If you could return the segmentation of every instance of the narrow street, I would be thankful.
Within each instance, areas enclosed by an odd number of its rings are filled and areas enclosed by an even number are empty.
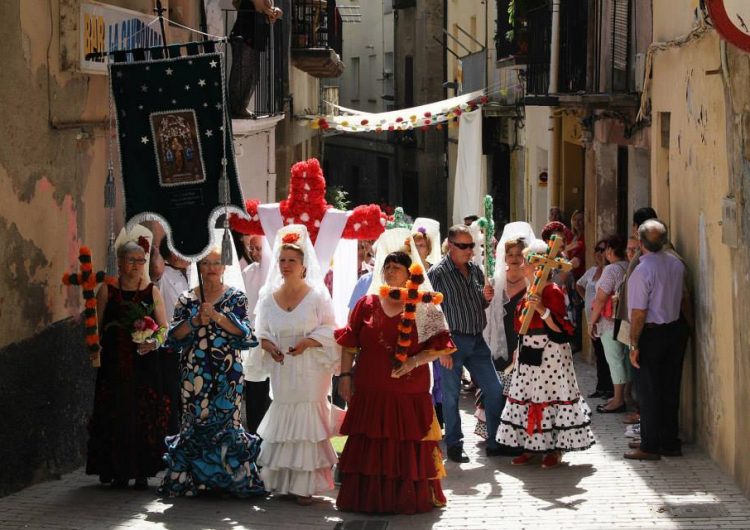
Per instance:
[[[301,507],[290,501],[273,499],[239,500],[220,497],[161,499],[153,495],[157,480],[151,480],[149,491],[118,490],[98,485],[96,478],[84,475],[82,470],[63,476],[60,480],[42,483],[0,500],[0,528],[63,529],[143,528],[208,529],[302,528],[339,529],[496,528],[596,529],[601,528],[750,528],[750,503],[728,477],[703,452],[688,444],[683,458],[665,458],[658,462],[632,462],[621,459],[629,440],[623,436],[622,415],[595,414],[593,426],[598,443],[589,451],[565,455],[561,467],[546,471],[536,465],[512,467],[508,458],[487,459],[472,433],[465,446],[472,462],[460,466],[447,461],[448,476],[443,483],[449,503],[445,509],[418,516],[368,516],[338,513],[334,506],[335,492],[317,499],[311,507]],[[577,369],[582,390],[589,393],[593,383],[594,369],[587,364],[577,363]],[[463,398],[465,432],[473,430],[474,421],[470,414],[473,399]]]

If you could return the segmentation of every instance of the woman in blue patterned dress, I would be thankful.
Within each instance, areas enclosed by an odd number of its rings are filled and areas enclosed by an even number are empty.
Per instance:
[[[169,337],[170,344],[181,350],[182,424],[180,434],[167,438],[168,450],[164,457],[167,470],[159,492],[167,496],[194,495],[200,490],[216,490],[229,492],[239,497],[246,497],[265,493],[255,462],[260,446],[259,438],[245,431],[241,425],[240,408],[244,387],[241,351],[258,344],[250,329],[246,294],[224,284],[220,249],[214,249],[197,265],[203,284],[203,293],[198,287],[182,295],[177,304]]]

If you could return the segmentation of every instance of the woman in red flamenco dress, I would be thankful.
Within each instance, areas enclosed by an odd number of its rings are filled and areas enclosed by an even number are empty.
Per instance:
[[[341,485],[336,504],[340,510],[353,512],[415,514],[446,505],[440,479],[445,476],[440,447],[441,433],[434,411],[430,389],[430,361],[455,351],[442,312],[432,304],[420,304],[416,312],[416,326],[411,326],[406,361],[394,369],[394,355],[399,337],[398,325],[402,323],[404,303],[386,296],[371,294],[361,298],[352,312],[347,327],[335,331],[336,340],[344,348],[339,392],[349,405],[341,430],[348,438],[339,462]],[[382,268],[384,281],[392,288],[402,288],[409,278],[410,257],[405,252],[393,252],[386,257]],[[356,354],[356,372],[350,371]]]

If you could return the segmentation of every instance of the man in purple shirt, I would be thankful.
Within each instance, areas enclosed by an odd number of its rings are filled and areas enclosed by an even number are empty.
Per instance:
[[[623,456],[628,459],[639,460],[658,460],[662,456],[681,456],[681,443],[678,437],[678,415],[682,368],[688,333],[687,323],[679,317],[684,293],[683,282],[685,267],[679,259],[664,250],[668,242],[666,226],[655,218],[642,223],[638,230],[642,255],[638,264],[628,279],[627,300],[630,317],[630,358],[633,365],[638,371],[638,386],[641,420],[641,445]]]

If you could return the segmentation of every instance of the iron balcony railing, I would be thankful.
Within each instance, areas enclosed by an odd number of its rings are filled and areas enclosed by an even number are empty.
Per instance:
[[[336,0],[294,0],[292,7],[292,49],[332,49],[341,56],[342,52],[342,18],[336,6]]]
[[[256,19],[254,36],[255,40],[254,47],[257,51],[258,61],[253,66],[255,74],[254,79],[253,95],[248,109],[252,118],[258,118],[280,114],[284,112],[284,81],[285,77],[288,51],[286,45],[284,24],[280,21],[276,22],[273,26],[267,23],[264,16],[252,11]],[[233,9],[223,9],[225,34],[229,36],[237,19],[238,11]],[[242,45],[242,42],[234,42],[226,48],[225,64],[232,68],[231,59],[232,55],[230,46]],[[245,75],[241,70],[239,75]],[[248,71],[247,76],[253,75]]]
[[[633,84],[630,35],[632,22],[630,14],[631,0],[601,0],[592,3],[594,12],[589,13],[587,0],[567,0],[560,3],[560,61],[557,94],[591,93],[597,94],[629,93],[634,91]],[[551,11],[550,4],[528,11],[526,15],[528,38],[527,95],[548,95],[551,39]],[[595,24],[594,31],[589,31],[590,23]],[[593,38],[594,42],[589,46],[588,38]]]

